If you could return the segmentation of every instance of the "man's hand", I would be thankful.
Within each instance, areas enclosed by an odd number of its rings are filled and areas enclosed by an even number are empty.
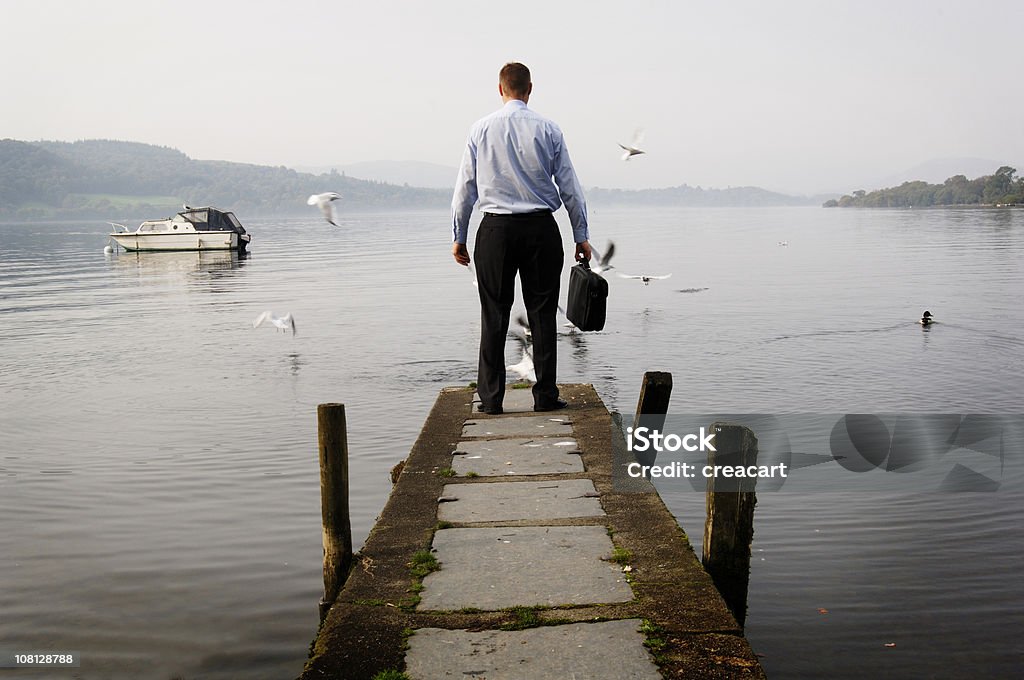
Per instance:
[[[592,254],[591,247],[588,240],[576,244],[575,254],[575,258],[578,262],[584,260],[588,262],[591,260]]]
[[[465,243],[453,243],[452,252],[454,258],[457,263],[463,266],[468,266],[470,263],[470,258],[466,244]],[[588,254],[589,252],[589,245],[588,247]]]

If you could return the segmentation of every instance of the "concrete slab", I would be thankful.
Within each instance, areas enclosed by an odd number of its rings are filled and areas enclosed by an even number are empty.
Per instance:
[[[516,413],[533,412],[534,402],[533,394],[531,389],[520,388],[518,389],[507,389],[503,398],[503,410],[507,413]],[[480,399],[478,394],[474,392],[473,399],[473,408],[475,414],[476,404],[480,404]]]
[[[604,516],[593,481],[587,479],[538,482],[520,481],[445,485],[441,496],[448,500],[438,505],[438,520],[464,523],[477,522],[496,522],[518,520],[547,520],[565,518]]]
[[[486,416],[481,418],[471,417],[465,422],[462,437],[515,437],[558,436],[565,437],[572,434],[572,428],[568,416],[543,414],[532,416]]]
[[[441,678],[475,678],[479,680],[545,680],[549,679],[566,680],[573,678],[592,680],[659,680],[661,676],[649,653],[643,645],[644,637],[639,631],[639,618],[595,623],[582,623],[543,627],[518,631],[470,631],[429,628],[417,630],[409,639],[409,648],[406,654],[406,673],[416,680],[433,680]]]
[[[583,472],[584,468],[577,443],[575,439],[540,437],[493,440],[462,441],[458,444],[452,462],[452,467],[458,475],[464,475],[472,471],[481,476],[499,476],[574,473]]]
[[[425,576],[419,609],[448,610],[467,608],[495,610],[516,606],[607,603],[631,601],[633,594],[618,565],[602,560],[612,555],[613,545],[603,526],[526,527],[460,528],[439,530],[435,534],[433,544],[442,569]]]

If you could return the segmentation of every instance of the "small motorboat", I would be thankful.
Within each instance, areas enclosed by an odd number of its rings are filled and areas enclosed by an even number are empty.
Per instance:
[[[234,250],[244,252],[251,238],[233,213],[210,207],[194,207],[185,206],[184,210],[171,217],[160,220],[144,221],[134,232],[122,224],[110,222],[115,230],[108,236],[127,251],[185,251]]]

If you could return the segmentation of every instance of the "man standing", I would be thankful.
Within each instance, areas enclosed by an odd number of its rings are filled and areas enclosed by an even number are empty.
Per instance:
[[[591,259],[585,200],[558,126],[527,108],[532,86],[529,69],[521,63],[508,63],[500,70],[498,91],[505,106],[474,124],[470,131],[452,201],[454,240],[452,252],[457,263],[468,267],[470,259],[466,245],[471,212],[478,199],[484,215],[477,233],[474,253],[481,308],[481,332],[478,372],[479,411],[501,414],[505,387],[505,342],[514,296],[514,280],[518,270],[533,341],[533,358],[537,380],[533,388],[534,411],[549,411],[566,407],[556,386],[556,314],[563,257],[561,238],[552,213],[564,204],[572,226],[576,259]]]

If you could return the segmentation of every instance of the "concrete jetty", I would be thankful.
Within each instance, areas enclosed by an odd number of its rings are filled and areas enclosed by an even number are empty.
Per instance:
[[[599,680],[678,678],[764,678],[764,673],[741,630],[691,548],[688,539],[653,488],[622,490],[613,485],[612,418],[591,385],[560,386],[569,408],[551,413],[533,413],[530,390],[508,390],[502,416],[475,413],[472,388],[448,388],[441,391],[378,521],[354,562],[348,580],[325,618],[301,678],[371,679],[379,677],[430,680],[441,678]]]

